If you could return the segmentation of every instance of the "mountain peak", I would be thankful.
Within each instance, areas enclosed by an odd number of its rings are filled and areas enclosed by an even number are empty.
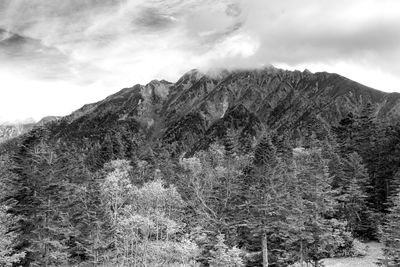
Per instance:
[[[10,126],[19,125],[34,124],[37,122],[32,118],[25,118],[27,119],[22,119],[11,121],[4,121],[0,122],[0,125]]]
[[[184,74],[176,83],[177,84],[188,83],[186,82],[192,81],[196,81],[202,78],[205,74],[197,69],[192,69]]]
[[[317,127],[333,125],[350,112],[357,114],[365,103],[372,102],[377,108],[377,117],[382,118],[400,116],[400,97],[375,90],[338,75],[325,72],[312,73],[308,70],[300,71],[291,71],[268,66],[264,68],[235,70],[217,69],[205,72],[195,69],[184,74],[176,83],[154,80],[145,85],[137,85],[122,90],[97,103],[89,104],[70,115],[67,121],[72,130],[66,131],[76,136],[86,135],[92,136],[104,131],[108,131],[120,124],[128,123],[132,127],[143,128],[152,138],[161,138],[170,142],[178,140],[183,143],[188,142],[193,146],[193,140],[204,140],[200,144],[206,144],[209,140],[213,140],[228,128],[234,127],[253,134],[263,127],[279,131],[302,131],[310,127]]]

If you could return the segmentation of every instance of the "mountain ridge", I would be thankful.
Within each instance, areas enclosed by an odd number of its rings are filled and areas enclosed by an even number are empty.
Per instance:
[[[266,128],[280,133],[287,132],[294,138],[301,136],[307,131],[321,131],[320,135],[349,113],[359,114],[364,105],[370,102],[375,108],[375,114],[378,120],[393,120],[400,117],[400,94],[383,92],[366,86],[334,73],[322,72],[312,73],[308,70],[300,71],[289,71],[270,66],[264,69],[242,70],[220,70],[207,73],[195,69],[186,73],[174,83],[162,80],[154,80],[145,85],[138,84],[121,90],[100,101],[86,105],[57,121],[53,126],[51,136],[56,139],[92,139],[101,142],[110,131],[118,132],[121,126],[136,132],[143,132],[148,140],[161,140],[165,143],[177,142],[191,149],[199,149],[224,136],[228,128],[239,129],[239,136],[254,136],[262,129]]]
[[[322,131],[320,135],[329,128],[337,124],[339,120],[349,113],[358,114],[367,103],[373,104],[377,120],[393,120],[400,117],[400,94],[383,92],[366,86],[334,73],[322,72],[312,73],[308,70],[300,71],[291,71],[270,67],[262,69],[229,71],[225,70],[215,71],[210,74],[195,70],[188,71],[176,83],[154,80],[145,85],[138,84],[121,90],[100,101],[86,105],[60,120],[59,125],[54,127],[52,135],[57,138],[76,139],[87,138],[96,140],[101,142],[110,131],[119,131],[118,127],[129,127],[131,131],[144,132],[148,140],[161,140],[165,143],[177,142],[193,149],[199,149],[208,143],[223,137],[229,128],[240,129],[239,135],[255,135],[264,128],[279,132],[289,132],[292,137],[296,138],[303,135],[305,131]]]
[[[1,122],[0,125],[0,143],[19,136],[24,134],[30,131],[36,127],[44,126],[48,123],[59,120],[62,117],[56,116],[47,116],[36,122],[34,119],[30,118],[28,119],[11,122]]]

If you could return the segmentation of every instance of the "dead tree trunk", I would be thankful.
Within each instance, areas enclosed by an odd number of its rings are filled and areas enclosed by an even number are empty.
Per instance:
[[[262,249],[263,263],[262,267],[268,267],[269,264],[268,259],[268,245],[267,234],[264,230],[264,232],[262,236]]]

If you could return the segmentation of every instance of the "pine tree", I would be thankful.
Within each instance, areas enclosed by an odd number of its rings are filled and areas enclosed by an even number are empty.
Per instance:
[[[113,159],[114,155],[113,143],[111,138],[111,134],[109,132],[105,137],[102,143],[101,144],[101,148],[99,152],[99,162],[101,166],[101,167],[106,163]]]
[[[250,129],[246,127],[247,128],[242,129],[242,130],[239,137],[240,150],[245,154],[248,154],[253,152],[253,147],[255,139],[253,133],[252,129]]]
[[[236,155],[238,151],[237,152],[238,144],[237,137],[234,129],[228,129],[224,137],[224,143],[225,151],[227,156],[231,157]]]
[[[362,158],[355,152],[346,157],[343,164],[344,175],[346,180],[342,184],[340,190],[340,195],[341,205],[340,216],[348,222],[348,227],[351,232],[358,235],[365,231],[369,228],[367,197],[366,193],[368,185],[368,174],[362,162]]]
[[[258,167],[261,166],[273,166],[277,163],[276,150],[276,149],[272,143],[270,136],[268,134],[264,133],[261,137],[260,141],[256,147],[254,157],[254,165]]]
[[[374,155],[370,154],[375,147],[375,143],[377,136],[377,124],[375,114],[375,107],[369,102],[363,106],[359,116],[356,119],[356,134],[354,139],[355,143],[354,146],[356,151],[364,160],[368,165],[372,159]]]
[[[350,112],[346,117],[339,121],[339,125],[335,127],[334,126],[333,131],[336,136],[337,143],[341,153],[343,155],[349,154],[355,151],[356,147],[355,146],[355,135],[357,134],[358,128],[356,124],[356,119],[353,113]]]
[[[217,242],[214,247],[214,249],[210,252],[211,256],[210,255],[209,263],[211,267],[240,267],[244,266],[243,260],[240,255],[241,253],[240,249],[235,248],[229,249],[229,247],[225,244],[224,235],[218,235],[217,238]]]
[[[341,234],[344,230],[344,224],[332,218],[333,212],[337,204],[330,184],[331,178],[328,172],[328,168],[326,160],[322,157],[320,149],[314,148],[307,150],[295,150],[295,180],[298,185],[298,190],[300,197],[297,197],[297,203],[300,214],[295,217],[297,221],[299,232],[297,233],[300,244],[300,250],[301,259],[306,262],[311,262],[315,267],[320,266],[320,260],[332,253]]]
[[[273,137],[274,137],[273,143],[276,148],[276,150],[277,156],[281,158],[282,159],[290,159],[292,156],[292,147],[290,143],[289,133],[286,131],[280,134],[275,133]]]
[[[43,137],[31,136],[25,140],[13,160],[13,165],[12,169],[15,175],[8,183],[10,189],[7,199],[11,204],[8,212],[14,216],[19,218],[14,230],[17,234],[15,252],[25,252],[25,258],[19,263],[23,265],[35,265],[46,266],[67,263],[69,255],[69,242],[76,233],[70,221],[70,207],[72,195],[69,190],[71,178],[67,166],[67,154],[65,158],[58,156],[56,144],[49,145]]]
[[[400,170],[398,170],[393,176],[393,177],[391,180],[391,184],[388,191],[388,204],[389,208],[393,206],[398,194],[400,193]]]
[[[377,172],[381,163],[381,157],[380,153],[376,154],[377,148],[377,125],[375,115],[375,109],[373,105],[369,102],[364,104],[361,111],[359,116],[356,119],[356,123],[357,129],[355,137],[355,145],[354,143],[355,150],[363,159],[363,161],[368,169],[371,180],[371,191],[368,192],[372,202],[374,202],[380,211],[382,209],[385,202],[382,184],[382,181]],[[382,201],[382,205],[380,204]]]
[[[7,183],[13,176],[9,169],[10,161],[6,155],[0,157],[0,266],[10,266],[19,262],[25,256],[25,252],[19,253],[14,252],[14,245],[16,242],[17,234],[11,230],[15,227],[15,226],[19,218],[11,215],[6,212],[11,209],[6,206],[4,200],[8,193],[9,188],[7,188]],[[11,205],[13,203],[7,203]]]
[[[7,213],[11,214],[12,216],[20,218],[14,228],[14,232],[17,233],[14,244],[14,251],[17,253],[24,253],[25,257],[20,260],[19,264],[23,266],[28,266],[35,258],[35,254],[28,249],[30,247],[34,238],[33,230],[37,227],[35,219],[38,212],[39,212],[40,202],[37,196],[37,191],[41,190],[39,187],[40,181],[31,175],[35,171],[33,159],[30,156],[34,151],[36,145],[40,142],[42,132],[35,130],[28,134],[28,135],[19,146],[17,151],[12,158],[10,169],[14,175],[7,182],[7,186],[9,190],[4,200],[13,204],[8,207]]]
[[[68,247],[69,262],[78,264],[82,262],[89,262],[96,265],[101,263],[105,260],[102,257],[107,249],[112,231],[110,221],[106,213],[105,206],[101,200],[99,178],[99,174],[93,174],[86,178],[83,183],[77,184],[67,184],[65,188],[65,192],[68,196],[66,203],[66,208],[68,212],[69,221],[74,230],[73,234],[71,234],[67,243]],[[69,174],[73,175],[73,172]]]
[[[242,189],[242,193],[244,196],[244,206],[241,208],[248,213],[244,215],[244,221],[243,225],[248,229],[251,235],[258,239],[252,241],[261,245],[262,257],[262,266],[266,267],[272,264],[278,264],[282,258],[277,254],[278,248],[274,253],[270,250],[271,246],[270,241],[273,239],[279,239],[283,236],[287,235],[287,232],[290,227],[288,224],[288,219],[294,213],[292,197],[290,192],[293,190],[290,170],[285,163],[280,161],[276,155],[276,150],[271,141],[268,135],[264,134],[256,148],[254,160],[254,167],[248,178],[249,180]],[[270,261],[274,258],[274,262]]]
[[[7,212],[8,207],[0,204],[0,266],[11,266],[19,262],[25,256],[25,252],[15,253],[13,250],[13,243],[15,242],[16,234],[10,230],[15,224],[18,218],[10,216]]]
[[[95,172],[103,167],[104,162],[103,161],[101,158],[100,153],[101,155],[101,145],[97,142],[90,146],[89,150],[84,160],[84,163],[90,171]]]
[[[363,222],[362,230],[357,230],[357,235],[373,238],[376,231],[379,219],[387,207],[387,198],[389,194],[391,183],[391,178],[395,171],[395,167],[398,161],[396,156],[396,142],[393,134],[389,132],[385,125],[380,123],[376,119],[376,109],[374,105],[368,102],[363,105],[359,115],[355,116],[351,114],[340,122],[338,127],[334,128],[340,152],[340,156],[345,163],[349,155],[354,152],[361,156],[362,162],[359,163],[364,165],[368,177],[367,182],[368,186],[363,186],[363,190],[366,195],[367,212],[368,216],[364,215],[358,220]],[[341,187],[347,184],[348,178],[342,176],[342,181],[334,181],[335,188],[338,182]]]
[[[117,131],[113,131],[111,136],[111,140],[113,152],[113,159],[123,159],[125,155],[125,148],[123,143],[122,140],[121,132]],[[122,132],[122,129],[121,130]]]
[[[68,243],[70,236],[74,235],[74,230],[71,226],[68,210],[68,201],[70,197],[68,194],[68,183],[64,177],[63,167],[64,163],[47,144],[42,143],[35,147],[35,153],[31,155],[32,159],[37,167],[31,175],[37,182],[37,186],[35,196],[39,204],[37,211],[33,219],[36,228],[32,230],[33,236],[30,250],[35,252],[35,264],[42,266],[50,266],[68,263]]]
[[[385,246],[383,251],[385,258],[380,260],[380,264],[385,266],[390,267],[400,266],[400,193],[394,199],[394,206],[389,209],[389,213],[386,215],[386,219],[385,223],[382,227],[381,232],[381,241]]]

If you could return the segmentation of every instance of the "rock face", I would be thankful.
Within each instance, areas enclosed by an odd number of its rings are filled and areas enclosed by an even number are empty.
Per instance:
[[[33,129],[34,127],[39,126],[43,126],[47,123],[54,121],[56,121],[61,118],[60,117],[54,116],[43,117],[39,122],[36,123],[33,119],[27,119],[26,121],[20,122],[10,123],[6,123],[0,124],[0,143],[4,142],[5,141],[19,136]]]
[[[4,142],[5,141],[18,136],[32,129],[34,125],[32,124],[17,124],[15,125],[0,125],[0,143]]]
[[[146,132],[148,137],[170,142],[178,141],[192,147],[200,147],[223,135],[229,127],[240,131],[240,135],[253,135],[262,128],[268,128],[280,132],[289,131],[293,134],[307,128],[330,127],[350,112],[359,113],[363,105],[370,102],[376,107],[376,117],[382,119],[400,117],[400,93],[386,93],[367,87],[336,74],[322,72],[314,74],[308,71],[288,71],[270,67],[261,70],[226,71],[210,74],[205,74],[195,70],[190,71],[175,83],[163,81],[153,81],[146,85],[137,85],[122,90],[97,103],[87,105],[61,120],[58,128],[54,129],[56,136],[95,138],[100,138],[104,132],[124,124],[136,129],[141,129]]]
[[[37,126],[42,126],[46,124],[51,122],[56,121],[62,118],[63,117],[57,116],[45,116],[47,117],[43,117],[40,121],[35,124]]]

